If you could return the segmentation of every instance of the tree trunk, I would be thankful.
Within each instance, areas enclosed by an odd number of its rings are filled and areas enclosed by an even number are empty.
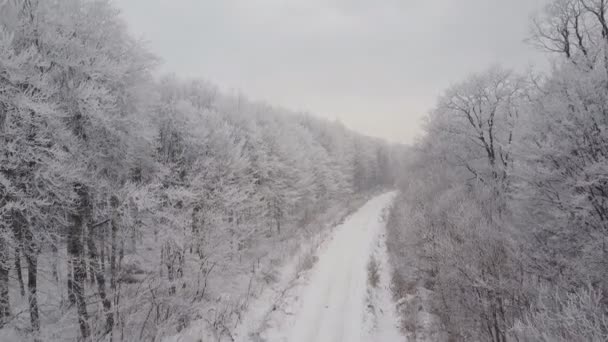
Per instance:
[[[111,275],[110,285],[113,292],[115,292],[116,288],[116,281],[117,277],[116,272],[116,265],[117,249],[118,251],[117,244],[117,226],[116,222],[112,219],[111,240],[111,244],[110,267],[110,277]]]
[[[74,276],[73,287],[74,297],[76,301],[78,316],[78,320],[82,336],[84,340],[88,340],[90,334],[90,330],[88,320],[89,319],[87,311],[84,290],[84,285],[86,277],[86,273],[85,264],[83,261],[82,257],[78,257],[78,259],[74,259]]]
[[[3,327],[10,315],[9,290],[9,278],[8,255],[8,245],[5,235],[4,237],[5,232],[0,232],[0,329]]]
[[[106,293],[105,277],[99,261],[97,250],[93,237],[99,235],[92,232],[93,231],[88,231],[87,244],[89,255],[90,265],[94,272],[94,276],[97,282],[98,287],[98,291],[103,305],[104,311],[106,318],[106,323],[105,332],[108,333],[112,330],[114,324],[114,320],[112,310],[111,302]]]
[[[196,205],[193,210],[192,212],[191,225],[192,241],[190,245],[190,253],[193,253],[193,245],[196,244],[197,246],[196,251],[198,252],[199,249],[198,246],[200,242],[199,239],[199,233],[198,235],[199,227],[199,217],[200,205]]]
[[[105,274],[106,265],[105,264],[105,259],[106,239],[106,231],[105,224],[100,227],[101,231],[99,236],[100,238],[100,253],[99,257],[100,261],[100,265],[101,271]]]
[[[117,244],[117,238],[119,219],[118,212],[119,202],[117,196],[112,196],[110,199],[111,212],[112,217],[110,222],[111,234],[109,263],[110,271],[110,286],[113,298],[114,306],[115,310],[113,319],[119,326],[120,322],[120,318],[118,309],[119,298],[119,294],[117,290],[117,281],[118,277],[117,258],[118,251]]]
[[[52,241],[53,241],[51,246],[52,258],[52,275],[54,280],[58,283],[59,281],[58,266],[59,254],[59,250],[58,250],[56,238],[53,238]]]
[[[281,233],[281,224],[280,217],[278,217],[276,218],[276,222],[277,234],[280,235]]]
[[[3,102],[0,102],[0,133],[4,132],[4,128],[7,116],[6,111],[7,113],[6,106]]]
[[[74,281],[73,262],[70,256],[69,251],[69,245],[68,243],[68,248],[67,269],[67,282],[68,298],[71,306],[76,305],[76,299],[74,295],[74,287],[73,285]]]
[[[13,211],[13,220],[12,225],[13,233],[15,240],[15,261],[14,259],[17,278],[19,284],[21,296],[25,296],[25,293],[23,277],[21,263],[21,258],[22,250],[24,246],[24,237],[25,221],[21,213],[17,211]]]
[[[95,283],[95,278],[97,271],[94,265],[95,261],[90,258],[85,258],[86,279],[87,279],[92,287]],[[83,244],[87,244],[83,246],[83,256],[91,255],[91,251],[89,250],[89,246],[88,242],[91,238],[91,233],[87,227],[90,227],[91,222],[87,220],[83,222]]]
[[[37,301],[37,262],[38,252],[35,247],[29,247],[25,256],[28,268],[28,279],[27,283],[28,291],[28,299],[29,303],[30,319],[32,329],[36,334],[39,332],[40,328],[39,311]],[[31,246],[34,242],[28,241]]]
[[[25,292],[24,285],[22,270],[21,261],[21,243],[17,241],[17,244],[15,248],[15,267],[17,275],[17,277],[20,289],[20,293],[22,297],[25,296]]]
[[[72,283],[72,291],[77,307],[79,326],[83,340],[87,341],[90,336],[90,329],[88,321],[89,319],[86,306],[84,287],[86,276],[86,264],[83,257],[83,247],[82,242],[83,232],[83,228],[88,212],[88,207],[89,203],[87,190],[81,183],[74,186],[76,192],[79,197],[78,209],[76,213],[72,215],[72,224],[68,236],[68,257],[71,261],[73,278]]]

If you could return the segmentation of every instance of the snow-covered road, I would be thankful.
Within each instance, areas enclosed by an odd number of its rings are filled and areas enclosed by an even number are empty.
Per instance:
[[[404,341],[398,330],[394,306],[389,291],[390,273],[386,255],[384,213],[393,201],[395,194],[391,192],[375,197],[347,219],[344,223],[336,228],[331,239],[320,248],[318,254],[318,261],[313,268],[299,279],[299,284],[295,285],[269,318],[265,327],[258,335],[258,340],[270,342],[280,341],[295,342],[361,342],[374,341],[383,342]],[[368,264],[372,256],[379,266],[379,284],[374,287],[368,283]]]

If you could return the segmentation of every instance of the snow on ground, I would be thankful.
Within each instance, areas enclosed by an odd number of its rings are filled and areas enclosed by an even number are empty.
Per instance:
[[[294,257],[286,262],[281,268],[279,280],[267,288],[252,302],[244,316],[241,323],[235,330],[233,334],[234,339],[239,342],[256,341],[257,332],[265,323],[267,319],[276,308],[276,306],[284,301],[286,295],[293,286],[298,283],[298,276],[304,266],[302,265],[307,262],[314,263],[314,260],[307,260],[314,257],[315,249],[321,248],[322,243],[318,240],[328,237],[324,234],[320,234],[311,240],[304,243]]]
[[[391,289],[392,272],[389,260],[386,244],[386,227],[385,222],[389,208],[386,208],[382,216],[382,223],[379,228],[372,257],[374,263],[378,269],[378,284],[375,286],[368,286],[367,303],[368,308],[365,321],[368,325],[369,336],[366,337],[365,341],[403,341],[404,337],[398,332],[398,316]]]
[[[284,230],[285,235],[257,241],[255,248],[258,252],[243,257],[243,265],[250,265],[248,269],[243,268],[239,270],[227,269],[215,272],[216,277],[209,281],[209,289],[204,301],[195,309],[199,318],[191,322],[187,328],[178,333],[162,338],[163,342],[235,341],[240,342],[257,341],[255,336],[272,312],[274,303],[282,303],[292,287],[300,281],[299,275],[303,274],[314,265],[317,252],[323,248],[336,228],[349,216],[363,205],[369,196],[355,196],[347,202],[336,204],[327,208],[325,212],[316,216],[306,226],[292,227]],[[229,311],[230,316],[220,321],[216,320],[217,316]],[[254,275],[250,272],[252,263],[256,265]],[[226,270],[232,272],[226,275]],[[300,232],[296,236],[293,232]]]
[[[311,270],[300,273],[298,278],[286,285],[279,297],[266,304],[268,313],[258,328],[245,335],[241,335],[239,341],[290,342],[334,342],[345,341],[352,342],[377,341],[388,342],[405,340],[398,331],[398,324],[389,288],[390,278],[390,270],[387,259],[385,243],[385,225],[383,213],[390,205],[396,194],[392,192],[378,196],[371,200],[339,226],[335,228],[333,236],[320,246],[318,253],[318,261]],[[372,255],[378,260],[379,270],[379,282],[375,288],[368,283],[368,263]]]

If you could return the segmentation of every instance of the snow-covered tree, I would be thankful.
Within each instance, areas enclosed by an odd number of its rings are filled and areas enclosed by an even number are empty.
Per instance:
[[[603,340],[608,332],[606,325],[606,262],[607,160],[606,109],[608,84],[605,16],[608,9],[606,1],[554,0],[534,22],[532,41],[544,49],[561,54],[551,72],[541,77],[534,75],[525,78],[499,68],[475,75],[447,90],[429,116],[426,134],[410,152],[401,181],[403,193],[391,218],[395,240],[412,241],[415,251],[403,254],[419,268],[414,281],[431,282],[431,303],[450,337],[456,340],[487,340],[499,342],[511,340],[541,341],[556,340]],[[402,270],[402,277],[412,277]]]
[[[195,316],[210,320],[210,329],[226,334],[225,321],[238,321],[254,286],[265,285],[269,278],[259,267],[272,268],[280,252],[306,236],[306,225],[333,206],[344,208],[353,195],[391,184],[381,171],[387,167],[389,148],[381,141],[364,137],[333,123],[223,93],[203,80],[184,81],[170,75],[156,80],[150,75],[157,59],[129,35],[117,9],[107,0],[0,0],[0,329],[8,325],[32,339],[133,340],[157,339],[184,328]],[[251,283],[235,297],[223,296],[222,283],[243,283],[243,276]],[[366,151],[361,170],[355,172],[357,146]],[[17,315],[29,314],[28,326]],[[222,306],[211,319],[208,311]],[[358,176],[363,186],[353,187]]]

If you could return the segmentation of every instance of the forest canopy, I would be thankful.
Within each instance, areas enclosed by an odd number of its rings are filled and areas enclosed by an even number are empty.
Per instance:
[[[0,30],[0,327],[17,331],[19,335],[38,340],[86,339],[150,340],[175,333],[200,316],[199,307],[215,310],[208,320],[209,329],[220,335],[229,333],[226,326],[238,318],[250,295],[251,287],[263,281],[260,265],[270,267],[286,248],[319,225],[315,218],[331,208],[394,181],[390,166],[400,148],[351,132],[341,125],[224,93],[203,80],[184,80],[173,76],[153,77],[158,59],[128,33],[118,10],[107,0],[11,0],[3,2]],[[234,298],[217,298],[225,284],[239,278],[245,289],[234,289]]]

